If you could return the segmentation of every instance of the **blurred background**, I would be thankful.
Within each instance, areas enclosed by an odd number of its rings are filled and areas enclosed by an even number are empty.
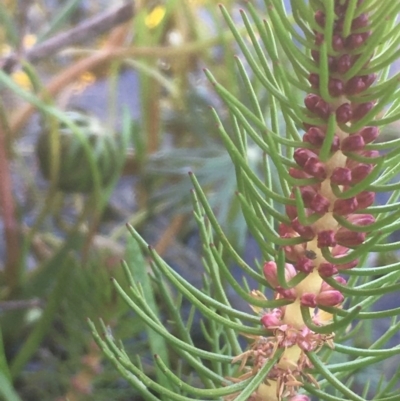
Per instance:
[[[3,0],[0,5],[0,321],[2,341],[0,356],[0,388],[4,376],[12,381],[21,400],[32,401],[137,400],[141,399],[107,362],[93,342],[86,320],[102,317],[117,338],[123,341],[130,355],[143,355],[143,367],[150,375],[152,370],[144,328],[116,295],[110,284],[110,277],[123,278],[120,260],[124,258],[138,266],[146,275],[146,263],[137,249],[126,245],[128,234],[125,224],[130,223],[177,271],[200,287],[202,283],[201,245],[191,213],[189,170],[195,172],[221,224],[229,238],[250,264],[260,254],[249,236],[234,195],[236,190],[234,168],[219,138],[208,107],[215,107],[228,130],[230,123],[227,111],[204,76],[203,67],[211,70],[216,79],[243,103],[249,102],[235,68],[234,57],[239,51],[214,0],[138,0],[134,2],[91,0]],[[237,10],[243,5],[241,1],[221,0],[237,21],[237,28],[245,32]],[[257,147],[250,146],[249,158],[256,171],[262,168],[262,155]],[[262,107],[266,107],[269,95],[256,81],[254,85]],[[247,310],[247,305],[232,297],[234,307]],[[201,334],[195,322],[192,335],[201,343]],[[287,62],[282,53],[282,64]]]
[[[207,66],[223,85],[245,102],[232,59],[238,50],[214,0],[185,0],[118,2],[95,0],[7,0],[0,3],[0,200],[0,321],[3,344],[0,360],[0,373],[12,381],[21,400],[140,400],[138,396],[108,363],[94,344],[86,320],[102,318],[117,337],[122,339],[131,355],[138,353],[144,356],[144,369],[152,370],[144,329],[113,291],[109,277],[123,278],[120,259],[134,257],[146,275],[146,261],[140,260],[138,250],[125,250],[128,234],[125,224],[130,223],[182,274],[201,286],[203,268],[199,256],[201,246],[191,212],[189,171],[194,171],[207,193],[221,224],[238,247],[245,248],[247,232],[234,197],[235,177],[231,162],[219,138],[208,107],[218,107],[222,120],[229,124],[227,113],[202,71]],[[238,10],[241,2],[221,1],[231,11]],[[253,156],[256,167],[261,157],[256,149]],[[250,256],[255,247],[248,243]],[[264,102],[268,96],[259,89]]]

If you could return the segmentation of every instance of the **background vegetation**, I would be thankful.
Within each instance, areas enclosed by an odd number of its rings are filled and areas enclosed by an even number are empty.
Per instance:
[[[228,114],[201,70],[207,65],[219,83],[245,104],[251,103],[238,81],[233,59],[239,50],[214,1],[198,0],[138,1],[111,7],[101,0],[32,1],[27,4],[17,0],[8,0],[0,4],[0,203],[1,218],[0,269],[0,397],[8,401],[27,400],[141,400],[139,396],[108,362],[95,344],[86,318],[96,321],[100,315],[115,337],[122,340],[128,354],[141,354],[142,368],[149,376],[156,375],[150,356],[156,351],[162,355],[164,344],[157,341],[128,309],[110,284],[110,278],[122,279],[121,257],[130,262],[126,268],[137,277],[148,294],[152,293],[146,272],[147,263],[135,241],[131,240],[125,224],[130,223],[181,274],[198,287],[203,285],[199,238],[191,213],[189,171],[194,171],[230,241],[251,261],[257,255],[234,196],[236,185],[233,167],[208,110],[209,105],[217,106],[225,126],[229,128]],[[208,347],[197,314],[183,304],[188,330],[199,347]],[[173,312],[156,297],[147,300],[168,325]],[[268,101],[268,93],[254,81],[254,88],[262,110]],[[358,337],[359,347],[370,345],[373,337],[372,326]],[[262,168],[262,155],[255,147],[250,157],[255,170]],[[221,1],[233,15],[241,5],[239,1]],[[393,124],[384,135],[397,135]],[[175,367],[190,375],[176,358]],[[248,307],[233,297],[239,309]],[[238,32],[245,32],[241,22],[237,21]],[[287,61],[281,53],[282,65]]]

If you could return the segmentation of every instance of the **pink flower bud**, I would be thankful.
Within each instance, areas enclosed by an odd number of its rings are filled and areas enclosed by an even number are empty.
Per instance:
[[[298,216],[297,209],[295,206],[290,205],[286,205],[285,207],[286,215],[292,220]]]
[[[356,209],[357,211],[358,203],[356,197],[351,197],[353,198],[343,199],[337,199],[334,204],[333,212],[336,214],[344,216],[354,212]]]
[[[344,74],[351,68],[353,64],[353,60],[351,56],[348,54],[342,54],[337,61],[336,66],[337,72],[340,74]]]
[[[282,312],[278,309],[277,308],[272,311],[263,315],[260,320],[264,327],[267,328],[280,326],[282,323],[282,319],[281,321],[282,316]]]
[[[314,267],[314,263],[310,259],[305,257],[301,257],[297,262],[295,265],[295,267],[297,270],[298,271],[306,273],[310,273],[313,271]]]
[[[338,34],[334,34],[332,38],[332,47],[334,50],[339,52],[340,51],[344,49],[345,44],[343,38]]]
[[[324,101],[321,97],[315,94],[309,94],[305,97],[304,101],[306,108],[319,117],[325,120],[329,117],[330,111],[330,105]]]
[[[307,161],[304,165],[304,171],[314,177],[320,180],[324,180],[327,176],[325,165],[325,164],[320,161],[316,158],[311,158],[307,160]]]
[[[366,13],[362,13],[352,21],[351,30],[354,30],[362,28],[367,26],[369,22],[368,16]]]
[[[313,59],[316,63],[319,63],[320,56],[320,52],[317,50],[311,50],[311,55]]]
[[[346,47],[351,50],[361,47],[365,42],[371,34],[370,31],[366,31],[368,32],[360,33],[356,33],[349,35],[349,36],[346,40]]]
[[[340,123],[344,124],[350,121],[353,117],[353,113],[351,105],[348,103],[344,103],[336,109],[336,119],[338,123]]]
[[[316,153],[311,150],[303,148],[299,148],[294,151],[294,156],[293,154],[294,159],[299,166],[303,167],[310,158],[316,158]]]
[[[327,262],[323,262],[319,265],[318,270],[318,271],[321,277],[330,277],[338,273],[338,271],[335,265],[331,263]]]
[[[341,18],[337,20],[334,23],[334,32],[337,33],[342,33],[343,27],[343,19]]]
[[[337,167],[333,170],[332,174],[330,178],[332,183],[336,184],[337,185],[348,185],[350,184],[352,179],[351,170],[348,168],[341,167]]]
[[[314,18],[315,20],[319,26],[323,28],[325,25],[325,15],[321,10],[317,10],[314,16]]]
[[[324,35],[322,33],[318,32],[316,32],[315,35],[315,41],[314,43],[318,46],[320,46],[324,41]]]
[[[371,102],[362,103],[354,106],[356,107],[353,109],[353,113],[352,120],[355,121],[359,120],[365,116],[366,114],[372,110],[374,106],[374,102],[370,101]]]
[[[335,14],[340,17],[343,17],[345,15],[347,8],[347,4],[342,4],[338,2],[335,2],[335,6],[334,11],[335,9]],[[340,21],[342,21],[343,22],[341,18]]]
[[[291,226],[301,237],[305,239],[310,240],[315,236],[314,232],[311,226],[305,226],[299,223],[298,217],[292,221]]]
[[[336,257],[346,255],[348,251],[350,249],[341,245],[337,245],[331,250],[332,256]]]
[[[310,178],[311,176],[302,170],[297,169],[293,168],[290,168],[289,171],[289,175],[294,178],[301,179],[306,178]]]
[[[329,211],[330,201],[326,198],[318,193],[316,193],[312,200],[310,204],[310,208],[314,211],[320,214],[323,214],[328,212]]]
[[[335,281],[341,285],[347,285],[347,283],[346,279],[340,276],[338,276],[334,278]]]
[[[276,289],[276,290],[283,298],[294,301],[297,297],[296,291],[295,288],[288,289],[284,289],[284,288],[278,286]]]
[[[286,259],[295,262],[301,258],[304,253],[304,251],[306,247],[306,243],[296,245],[292,246],[283,246],[283,249],[285,253]]]
[[[277,267],[276,263],[272,261],[267,261],[264,265],[263,269],[264,275],[269,284],[274,288],[278,287],[279,285],[277,273]],[[297,274],[295,269],[293,265],[286,262],[285,267],[285,280],[288,281],[290,280]]]
[[[364,179],[370,174],[373,169],[373,165],[369,164],[359,163],[358,165],[351,170],[352,178],[351,184],[356,184],[360,182]]]
[[[335,152],[340,149],[340,140],[336,133],[334,135],[330,151],[333,152]]]
[[[302,306],[311,307],[316,307],[316,295],[311,293],[304,293],[300,298],[300,302]]]
[[[375,74],[371,74],[367,75],[361,76],[356,76],[350,79],[346,84],[345,92],[349,95],[356,95],[369,88],[375,80],[376,76]]]
[[[337,269],[341,271],[342,270],[349,270],[357,266],[358,264],[358,260],[356,260],[349,262],[350,263],[336,265]]]
[[[311,73],[308,79],[313,88],[319,88],[319,74],[313,73]]]
[[[334,78],[330,78],[329,80],[328,87],[330,95],[334,97],[337,97],[343,94],[344,90],[344,85],[342,81],[338,79]]]
[[[316,190],[311,186],[302,186],[304,187],[300,187],[300,191],[304,205],[309,208],[313,199],[316,194]]]
[[[326,231],[322,231],[317,234],[317,244],[318,248],[329,247],[333,247],[336,245],[335,236],[335,232],[332,230],[324,230]]]
[[[356,197],[358,205],[358,209],[364,209],[370,206],[374,203],[375,198],[375,194],[374,192],[370,192],[364,191],[359,194]]]
[[[359,131],[359,136],[360,134],[363,138],[366,145],[367,144],[373,142],[379,135],[379,128],[377,127],[372,126],[368,126]]]
[[[367,226],[371,224],[375,223],[375,217],[369,214],[355,214],[348,216],[349,223],[350,222],[355,225],[363,226]]]
[[[343,302],[344,298],[343,294],[340,291],[336,290],[329,290],[320,293],[316,296],[315,301],[316,301],[316,305],[327,306],[334,306],[339,304]]]
[[[311,401],[311,400],[308,396],[304,395],[297,395],[293,396],[293,397],[288,400],[290,401]]]
[[[337,243],[343,246],[350,247],[354,247],[360,245],[365,241],[366,233],[356,232],[351,231],[347,228],[341,227],[337,232],[335,236],[335,241],[336,239]]]
[[[303,137],[304,141],[308,142],[317,147],[321,147],[323,143],[325,138],[325,134],[324,130],[319,127],[310,127],[307,131]]]
[[[360,134],[354,134],[349,136],[342,140],[341,146],[341,150],[344,152],[354,152],[363,149],[365,145],[365,142],[363,138]]]

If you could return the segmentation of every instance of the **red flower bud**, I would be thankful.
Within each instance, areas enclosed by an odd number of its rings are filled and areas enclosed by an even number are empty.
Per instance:
[[[379,128],[377,127],[371,126],[367,126],[360,130],[358,134],[362,136],[364,140],[365,144],[367,144],[373,142],[379,135]]]
[[[352,176],[352,184],[356,184],[360,182],[364,179],[370,174],[373,169],[373,165],[360,163],[355,167],[351,170]]]
[[[354,260],[354,261],[344,264],[342,264],[336,265],[336,266],[338,270],[349,270],[357,266],[358,264],[358,260]]]
[[[300,223],[297,217],[292,221],[291,226],[299,235],[305,239],[310,240],[313,238],[314,238],[315,234],[311,226],[305,226],[301,224]]]
[[[374,203],[375,198],[375,194],[374,192],[370,192],[364,191],[359,194],[356,197],[358,205],[358,209],[364,209],[370,206]]]
[[[354,214],[349,216],[348,215],[348,219],[352,224],[360,226],[367,226],[371,224],[375,223],[375,217],[369,214]]]
[[[362,13],[352,21],[351,30],[354,30],[362,28],[367,26],[369,22],[369,21],[368,17],[366,13]]]
[[[288,400],[290,401],[311,401],[309,397],[305,395],[297,395],[293,396],[293,397]]]
[[[330,277],[338,273],[338,271],[335,265],[331,263],[327,262],[323,262],[319,265],[318,270],[318,271],[321,277]]]
[[[356,76],[350,79],[346,84],[345,90],[346,94],[351,95],[356,95],[369,88],[375,80],[376,76],[375,74],[370,74],[368,75],[360,76]]]
[[[352,178],[351,171],[349,168],[337,167],[333,170],[331,177],[330,178],[332,183],[333,183],[337,185],[349,185],[351,182]]]
[[[324,39],[324,35],[322,33],[318,32],[316,32],[315,35],[315,41],[314,43],[318,46],[319,46],[323,43]]]
[[[349,136],[342,140],[341,145],[341,150],[344,152],[354,152],[363,149],[365,145],[365,142],[363,138],[360,134],[354,134]]]
[[[329,211],[330,201],[326,198],[318,193],[316,193],[312,200],[310,204],[310,208],[314,211],[321,214],[327,213]]]
[[[323,28],[325,25],[325,15],[321,10],[317,10],[314,16],[315,22],[316,20],[317,24]]]
[[[304,101],[306,108],[319,117],[323,119],[327,119],[329,117],[330,111],[330,105],[324,101],[321,97],[315,94],[309,94],[305,97]]]
[[[311,73],[308,79],[313,88],[319,88],[319,74],[313,73]]]
[[[307,178],[311,178],[311,176],[302,170],[301,170],[294,168],[289,168],[289,175],[294,178],[300,179]]]
[[[334,204],[334,207],[333,212],[336,214],[344,216],[353,213],[358,207],[358,203],[356,197],[351,197],[353,198],[343,199],[337,199]]]
[[[310,273],[313,271],[314,267],[314,263],[310,259],[305,257],[301,257],[297,262],[295,265],[296,270],[302,272],[306,273]]]
[[[270,312],[263,315],[260,320],[264,327],[267,328],[280,326],[282,323],[282,313],[280,309],[276,308],[277,309],[274,309]]]
[[[343,246],[350,247],[354,247],[360,245],[365,241],[366,233],[355,232],[351,231],[347,228],[341,227],[337,232],[335,236],[337,243]]]
[[[311,293],[304,293],[300,298],[300,302],[302,306],[311,307],[311,308],[316,307],[316,295]]]
[[[313,187],[309,186],[302,186],[304,187],[300,187],[300,192],[305,206],[308,207],[309,207],[316,193],[315,189]]]
[[[284,289],[281,287],[277,287],[276,290],[283,298],[294,301],[297,297],[296,291],[294,288],[288,289]]]
[[[352,57],[348,54],[343,54],[345,55],[340,56],[336,63],[336,68],[338,73],[340,74],[344,74],[352,67],[353,63]]]
[[[265,263],[263,269],[264,275],[269,284],[274,288],[278,287],[279,285],[277,273],[277,266],[275,262],[271,261]],[[289,281],[296,275],[296,271],[292,264],[286,263],[285,266],[285,281]]]
[[[313,59],[316,63],[319,63],[320,56],[320,52],[317,50],[311,50],[311,55]]]
[[[361,47],[366,41],[372,32],[368,31],[367,32],[361,33],[356,33],[349,35],[346,40],[346,47],[351,50]]]
[[[307,130],[307,131],[303,137],[304,141],[308,142],[317,147],[321,147],[323,143],[325,138],[325,134],[324,130],[318,127],[312,127]]]
[[[348,103],[344,103],[336,109],[336,119],[338,123],[340,123],[344,124],[350,121],[353,117],[353,113],[351,105]]]
[[[285,210],[288,217],[292,220],[298,216],[297,209],[295,206],[289,205],[285,205]]]
[[[326,231],[322,231],[317,234],[317,244],[318,248],[329,247],[333,247],[336,245],[335,236],[335,232],[332,230],[324,230]]]
[[[336,51],[340,51],[344,49],[345,44],[343,38],[338,34],[334,34],[332,38],[332,48]]]
[[[330,290],[319,293],[316,297],[315,300],[317,305],[326,306],[334,306],[339,304],[343,302],[344,298],[343,294],[340,291],[336,290]]]
[[[320,161],[316,158],[311,158],[309,159],[308,159],[304,166],[304,171],[314,177],[320,180],[324,180],[327,176],[325,164]]]
[[[352,120],[356,121],[361,119],[362,118],[369,112],[373,109],[374,105],[374,102],[370,101],[372,102],[360,103],[362,104],[355,105],[355,107],[353,110]]]
[[[294,159],[299,166],[302,167],[303,167],[310,158],[316,158],[316,154],[311,150],[303,148],[299,148],[294,151],[294,156],[293,154]]]
[[[330,95],[334,97],[337,97],[343,94],[344,92],[344,86],[343,82],[339,79],[334,78],[330,78],[329,80],[328,87]]]

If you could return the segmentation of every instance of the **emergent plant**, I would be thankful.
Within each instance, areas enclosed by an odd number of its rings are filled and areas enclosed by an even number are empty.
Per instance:
[[[380,254],[397,251],[400,245],[391,235],[400,228],[400,183],[395,180],[400,171],[400,138],[385,142],[379,138],[380,130],[400,118],[399,76],[391,73],[390,68],[399,55],[400,29],[398,22],[400,2],[384,0],[292,0],[290,15],[280,0],[265,0],[266,10],[248,1],[246,11],[240,11],[248,36],[241,35],[224,7],[220,7],[246,61],[235,60],[250,101],[244,106],[206,70],[206,75],[228,107],[231,117],[229,133],[222,124],[216,112],[212,110],[221,137],[235,167],[239,200],[250,232],[259,245],[262,260],[249,265],[231,245],[222,231],[196,179],[192,174],[194,215],[199,227],[203,246],[205,271],[204,288],[199,289],[181,277],[149,247],[133,228],[128,227],[136,243],[151,256],[151,284],[145,277],[144,268],[123,263],[132,290],[126,293],[115,281],[117,291],[149,328],[149,340],[156,366],[155,372],[149,376],[140,361],[133,363],[105,326],[100,334],[91,322],[96,341],[121,373],[146,400],[182,400],[205,399],[246,401],[309,401],[312,395],[327,401],[399,400],[399,368],[384,373],[386,360],[399,354],[398,338],[400,307],[381,310],[377,302],[400,289],[400,262],[395,254],[389,265]],[[197,347],[190,333],[196,310],[205,318],[200,325],[208,349]],[[251,168],[249,147],[255,145],[263,151],[263,174],[261,178]],[[245,311],[234,309],[226,291],[228,284],[243,301]],[[360,339],[372,323],[387,328],[379,333],[373,329],[370,342],[362,348]],[[257,99],[260,85],[269,93],[269,110],[262,110]],[[236,263],[243,271],[243,281],[238,283],[227,262]],[[151,297],[150,284],[164,305],[160,316]],[[192,304],[191,314],[182,314],[182,298]],[[377,203],[377,193],[390,193],[386,204]],[[281,62],[287,57],[291,68]],[[251,290],[248,279],[256,282]],[[304,93],[304,107],[299,98]],[[267,288],[274,294],[266,297]]]

